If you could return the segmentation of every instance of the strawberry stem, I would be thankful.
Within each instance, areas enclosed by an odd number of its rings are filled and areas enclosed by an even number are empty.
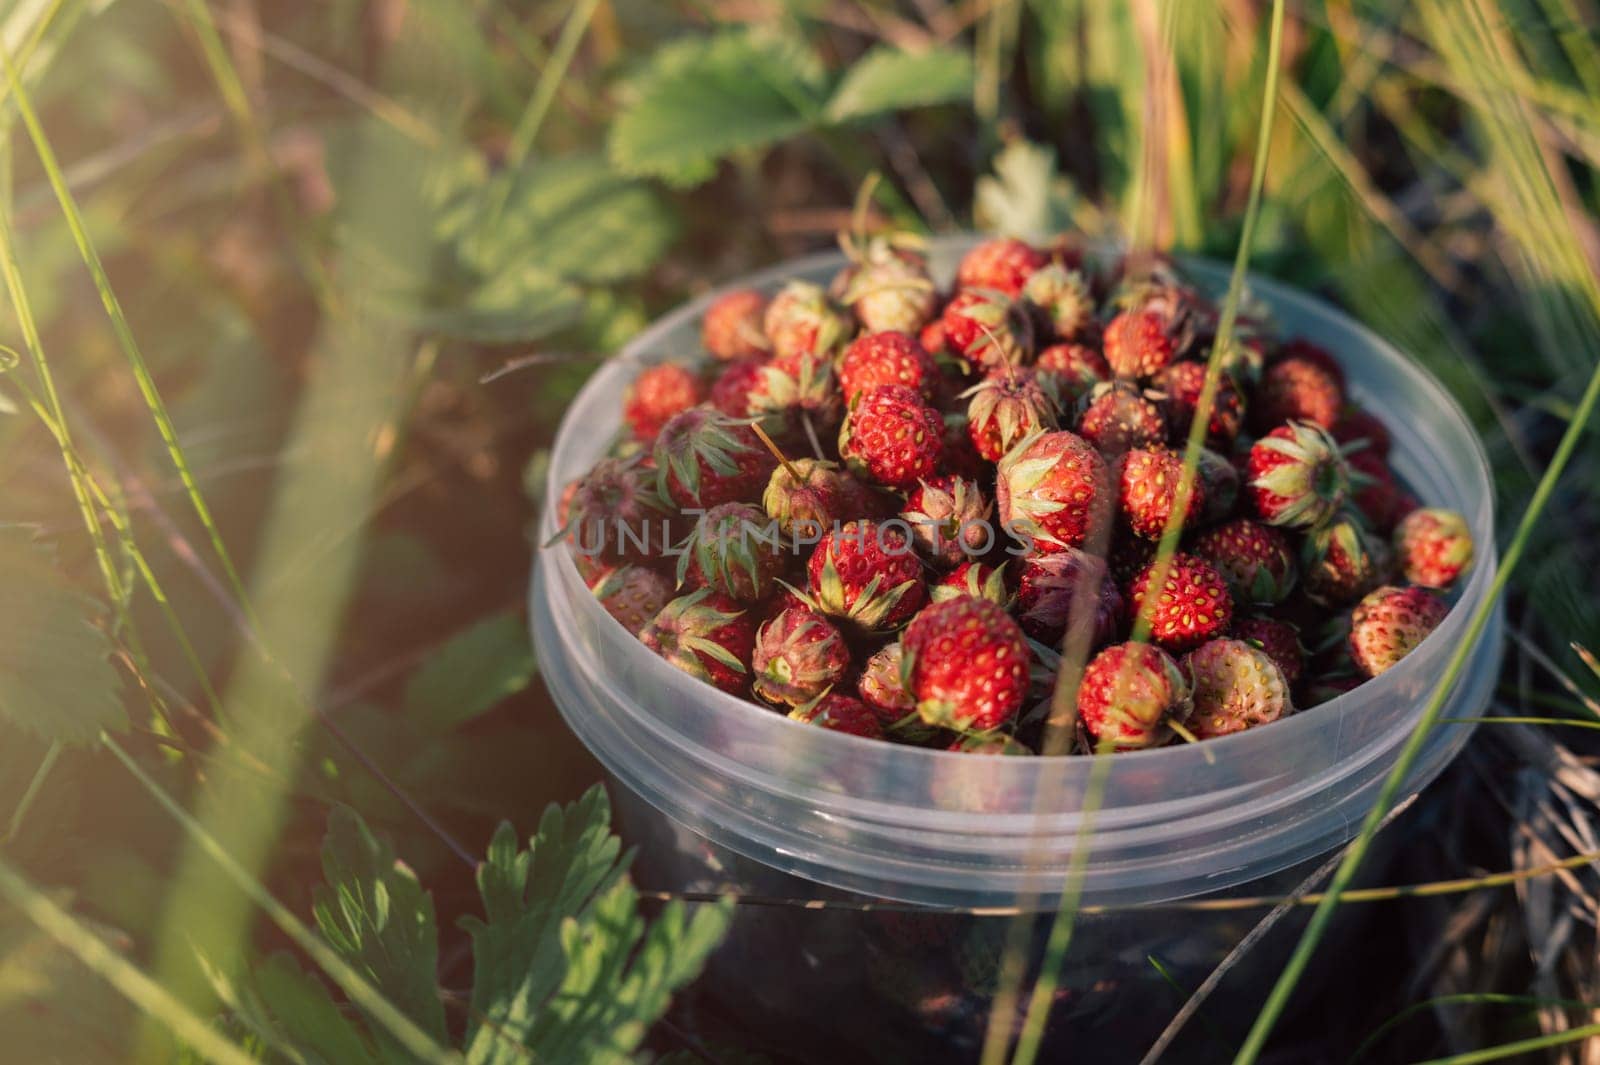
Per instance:
[[[803,477],[789,459],[765,430],[758,422],[752,422],[751,428],[788,474],[799,486],[807,483],[807,479]]]

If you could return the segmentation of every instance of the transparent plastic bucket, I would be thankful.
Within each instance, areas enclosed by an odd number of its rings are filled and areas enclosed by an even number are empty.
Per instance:
[[[659,816],[661,846],[683,847],[682,830],[764,868],[834,889],[932,906],[983,907],[1036,903],[1051,908],[1088,815],[1083,904],[1157,902],[1236,888],[1321,855],[1353,836],[1494,575],[1493,505],[1487,458],[1462,411],[1438,383],[1383,339],[1318,300],[1268,280],[1251,279],[1251,294],[1269,304],[1285,335],[1307,336],[1340,355],[1355,399],[1381,417],[1393,435],[1392,465],[1422,501],[1464,513],[1477,539],[1478,560],[1445,621],[1399,667],[1341,697],[1264,728],[1205,742],[1116,755],[1102,771],[1098,808],[1084,812],[1095,760],[1084,757],[993,759],[887,744],[808,726],[714,690],[650,654],[596,603],[561,544],[540,549],[531,590],[531,623],[544,678],[566,722],[616,779]],[[559,492],[605,453],[619,426],[621,394],[643,364],[699,352],[698,321],[715,292],[662,318],[593,376],[566,413],[552,452],[548,496],[537,542],[552,540]],[[1502,655],[1502,620],[1497,612],[1449,697],[1448,716],[1476,717],[1489,702]],[[1412,794],[1436,775],[1469,739],[1470,724],[1437,727],[1406,786]],[[784,264],[742,283],[774,289],[791,276],[825,281],[843,264],[839,254],[825,254]],[[937,278],[948,279],[972,236],[934,241],[930,255]],[[1192,260],[1190,275],[1220,291],[1228,273],[1218,264]]]

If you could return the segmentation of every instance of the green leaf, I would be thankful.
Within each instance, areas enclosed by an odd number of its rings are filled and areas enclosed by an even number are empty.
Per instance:
[[[465,292],[458,299],[429,304],[408,315],[419,329],[458,339],[494,343],[524,342],[540,339],[573,323],[582,317],[584,299],[581,290],[540,266],[523,263]]]
[[[412,871],[397,859],[389,847],[377,839],[353,811],[337,806],[331,813],[321,858],[327,884],[316,891],[314,913],[323,937],[394,1005],[407,1014],[440,1044],[448,1041],[443,1008],[437,992],[437,930],[432,898],[421,887]]]
[[[790,38],[735,31],[674,41],[658,50],[628,87],[628,99],[613,122],[609,140],[610,159],[626,173],[658,177],[678,185],[692,185],[710,178],[719,159],[736,150],[767,145],[807,129],[817,120],[821,103],[822,68],[816,57],[801,43]]]
[[[994,175],[979,177],[975,188],[974,211],[976,221],[981,228],[998,234],[1022,237],[1039,237],[1072,228],[1078,209],[1078,196],[1070,181],[1058,173],[1055,153],[1051,148],[1022,140],[1015,140],[1005,146],[996,157],[993,165]]]
[[[826,105],[825,113],[829,122],[842,123],[884,113],[970,99],[973,91],[974,70],[970,54],[952,49],[936,49],[915,53],[880,46],[871,50],[846,72]]]
[[[233,1026],[249,1033],[254,1042],[275,1052],[276,1057],[305,1065],[377,1065],[383,1060],[367,1042],[356,1025],[346,1018],[321,982],[305,973],[289,955],[277,953],[258,966],[247,980],[236,982],[203,958],[200,962],[220,1002],[227,1008]]]
[[[536,661],[520,617],[511,611],[482,620],[442,645],[416,670],[406,686],[403,708],[421,730],[437,733],[447,732],[493,708],[500,701],[524,689],[536,673]]]
[[[119,678],[108,660],[112,645],[104,632],[93,623],[100,607],[73,587],[57,565],[52,549],[34,539],[31,529],[16,525],[0,525],[0,586],[6,590],[7,607],[0,611],[0,717],[39,737],[69,744],[91,744],[104,729],[120,729],[125,721],[119,694]]]

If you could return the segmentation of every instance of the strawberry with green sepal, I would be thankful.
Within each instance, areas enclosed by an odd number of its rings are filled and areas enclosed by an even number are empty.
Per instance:
[[[980,456],[989,462],[998,462],[1018,441],[1038,433],[1058,429],[1060,425],[1061,408],[1052,377],[1039,375],[1033,368],[1008,365],[991,373],[962,395],[968,400],[967,412],[969,437]]]
[[[862,334],[845,349],[839,364],[838,383],[846,402],[851,402],[864,393],[880,385],[900,385],[913,389],[925,400],[931,399],[939,376],[939,370],[933,359],[916,339],[904,332],[889,331]]]
[[[593,594],[607,612],[631,633],[636,636],[648,625],[673,596],[672,584],[665,576],[653,569],[637,565],[627,565],[609,571],[592,586]]]
[[[1151,386],[1165,396],[1165,410],[1170,438],[1176,447],[1186,443],[1200,400],[1206,373],[1206,364],[1198,362],[1185,361],[1171,364],[1155,376]],[[1207,424],[1206,443],[1214,448],[1229,449],[1240,432],[1244,414],[1244,400],[1234,382],[1225,374],[1220,374]]]
[[[892,330],[914,334],[931,320],[937,309],[938,295],[928,269],[920,238],[908,233],[874,235],[862,241],[843,234],[840,242],[852,262],[833,279],[829,292],[839,304],[849,309],[863,329],[872,332]]]
[[[707,398],[712,407],[732,418],[743,419],[758,413],[755,403],[756,392],[762,387],[763,371],[769,361],[765,358],[746,358],[727,363],[713,381]]]
[[[1022,561],[1016,601],[1017,619],[1027,635],[1053,648],[1061,646],[1069,627],[1075,620],[1089,631],[1088,646],[1092,648],[1109,642],[1121,627],[1124,611],[1123,598],[1115,583],[1111,580],[1104,561],[1083,551],[1070,550],[1047,555],[1035,555]]]
[[[1242,640],[1258,648],[1268,655],[1280,669],[1287,684],[1292,688],[1299,683],[1304,671],[1306,652],[1301,643],[1298,628],[1289,622],[1278,618],[1262,616],[1235,617],[1231,632],[1234,638]]]
[[[894,525],[865,521],[851,521],[825,534],[808,561],[808,597],[821,613],[847,620],[865,631],[878,632],[896,629],[912,617],[926,603],[926,587],[920,563],[906,534]]]
[[[968,560],[932,582],[929,591],[931,602],[942,602],[964,596],[986,599],[1003,608],[1009,608],[1012,598],[1006,579],[1005,564],[994,566],[974,560]]]
[[[936,475],[943,447],[944,424],[939,414],[926,404],[914,390],[900,385],[879,385],[862,394],[853,405],[840,431],[839,452],[853,471],[875,483],[891,489],[909,490],[920,481]]]
[[[809,417],[813,423],[831,427],[837,424],[844,409],[831,354],[802,351],[776,355],[761,368],[759,380],[750,395],[751,413],[764,416]]]
[[[612,564],[643,563],[659,559],[678,538],[671,529],[675,510],[660,492],[655,472],[648,469],[640,459],[602,458],[573,488],[566,505],[563,533],[582,564],[597,561]]]
[[[1471,564],[1474,556],[1474,543],[1471,531],[1463,516],[1454,511],[1442,508],[1423,508],[1410,512],[1395,528],[1393,542],[1400,565],[1406,579],[1415,584],[1434,589],[1449,590]]]
[[[705,398],[706,388],[700,377],[682,365],[668,362],[647,367],[632,382],[624,397],[623,417],[635,439],[646,442],[653,441],[663,425],[678,412],[698,404]]]
[[[985,731],[1004,725],[1015,717],[1027,694],[1029,651],[1021,628],[1001,607],[986,599],[962,596],[926,607],[913,618],[902,639],[907,687],[917,700],[918,714],[927,724],[964,731]]]
[[[773,592],[785,562],[777,526],[762,509],[751,503],[725,503],[711,508],[701,515],[689,537],[682,547],[677,566],[677,579],[680,587],[708,586],[737,600],[749,603],[763,599]]]
[[[714,300],[708,307],[702,320],[701,338],[704,349],[713,358],[724,362],[763,357],[770,351],[770,343],[764,331],[763,324],[769,301],[765,294],[752,289],[740,289],[725,293]]]
[[[923,557],[932,564],[946,567],[958,565],[970,556],[984,554],[995,546],[996,535],[992,525],[993,503],[974,480],[949,474],[940,474],[920,482],[908,494],[899,516],[911,526],[913,538]]]
[[[1022,289],[1023,298],[1039,312],[1050,333],[1060,340],[1072,340],[1085,334],[1094,324],[1095,306],[1090,286],[1080,271],[1053,263],[1033,272]]]
[[[861,701],[845,695],[829,692],[796,708],[787,715],[793,720],[831,730],[870,739],[883,739],[883,726],[873,709]]]
[[[1251,447],[1247,462],[1247,484],[1256,513],[1268,524],[1297,528],[1313,528],[1333,519],[1351,492],[1351,471],[1336,442],[1322,428],[1307,422],[1294,422],[1277,427]]]
[[[1387,459],[1391,446],[1391,438],[1387,428],[1381,420],[1367,410],[1353,404],[1347,404],[1330,430],[1330,434],[1348,454],[1352,455],[1361,450],[1369,451],[1381,459]]]
[[[816,699],[840,682],[848,671],[851,660],[849,647],[837,627],[805,606],[790,606],[763,624],[756,634],[752,661],[754,694],[770,703],[798,706]]]
[[[1117,751],[1151,748],[1165,743],[1172,736],[1174,722],[1181,724],[1192,712],[1192,694],[1189,680],[1169,654],[1152,644],[1130,642],[1114,645],[1099,652],[1086,667],[1077,692],[1078,719],[1097,746]]]
[[[1110,515],[1113,498],[1113,482],[1102,456],[1082,438],[1070,431],[1060,430],[1020,441],[1001,461],[997,470],[996,495],[997,512],[1007,533],[1024,536],[1034,550],[1046,553],[1081,547],[1102,535]]]
[[[1244,518],[1226,522],[1203,532],[1194,539],[1190,550],[1213,563],[1227,581],[1237,603],[1273,604],[1283,601],[1294,587],[1298,571],[1294,551],[1287,537],[1276,528]]]
[[[1385,532],[1391,531],[1406,512],[1403,502],[1404,492],[1388,465],[1378,452],[1362,447],[1345,454],[1351,471],[1352,489],[1351,501],[1372,529]]]
[[[1353,602],[1383,582],[1389,571],[1391,559],[1387,544],[1369,533],[1361,521],[1346,514],[1308,533],[1302,548],[1302,586],[1306,596],[1316,603],[1336,606]]]
[[[1290,356],[1267,365],[1251,398],[1249,414],[1251,423],[1257,433],[1265,433],[1286,422],[1308,422],[1326,430],[1334,426],[1344,405],[1343,388],[1338,378],[1319,363],[1301,356]]]
[[[1013,238],[995,238],[980,243],[968,251],[959,263],[956,280],[958,287],[965,289],[990,289],[1014,298],[1022,294],[1029,279],[1049,262],[1045,253],[1023,241]]]
[[[677,668],[728,693],[742,696],[749,687],[754,627],[747,610],[738,602],[709,588],[702,588],[667,603],[638,636],[645,646]]]
[[[1155,541],[1161,538],[1175,511],[1183,465],[1182,457],[1170,448],[1139,448],[1128,452],[1117,466],[1119,509],[1127,528],[1140,538]],[[1198,476],[1193,476],[1183,522],[1190,525],[1199,519],[1205,508],[1205,488]]]
[[[1136,386],[1126,381],[1113,381],[1096,386],[1089,392],[1087,401],[1078,421],[1078,432],[1106,457],[1115,458],[1133,449],[1163,446],[1168,435],[1166,418],[1159,406]]]
[[[1233,617],[1233,602],[1226,583],[1212,563],[1196,555],[1177,551],[1166,565],[1165,579],[1157,593],[1150,588],[1161,567],[1159,555],[1135,578],[1130,588],[1133,611],[1147,622],[1151,639],[1166,649],[1175,652],[1187,650],[1226,632]]]
[[[857,695],[877,712],[881,722],[887,727],[915,712],[916,700],[907,687],[903,665],[904,649],[900,641],[895,639],[881,647],[867,658],[857,680]]]
[[[1205,739],[1232,734],[1278,720],[1292,711],[1288,682],[1274,660],[1263,651],[1242,640],[1221,638],[1208,641],[1185,656],[1182,665],[1192,680],[1194,709],[1186,722],[1196,738]]]
[[[1065,401],[1069,399],[1075,401],[1088,394],[1097,386],[1112,379],[1110,368],[1099,351],[1085,344],[1074,342],[1061,342],[1042,348],[1033,366],[1040,374],[1053,377],[1058,395]]]
[[[835,463],[819,459],[798,458],[779,463],[770,475],[762,500],[765,512],[786,536],[801,535],[813,542],[833,526],[861,513],[864,487]]]
[[[1033,346],[1030,321],[1011,298],[995,290],[966,289],[957,293],[944,308],[940,319],[946,347],[970,366],[985,371],[1024,363]]]
[[[1376,677],[1392,668],[1414,650],[1445,619],[1448,609],[1439,597],[1427,589],[1416,587],[1383,586],[1367,594],[1352,612],[1349,639],[1350,656],[1361,673],[1369,677]]]
[[[745,420],[734,419],[708,406],[686,409],[668,421],[656,439],[653,455],[660,490],[681,507],[708,509],[724,502],[750,501],[759,497],[777,463]]]
[[[1183,356],[1193,344],[1196,326],[1193,297],[1178,287],[1161,287],[1150,291],[1136,307],[1117,314],[1106,326],[1103,341],[1106,360],[1117,377],[1132,380],[1149,378]]]
[[[768,305],[763,320],[763,327],[775,358],[799,359],[808,358],[814,361],[828,361],[850,334],[849,323],[828,298],[822,288],[810,282],[796,280],[788,283]]]

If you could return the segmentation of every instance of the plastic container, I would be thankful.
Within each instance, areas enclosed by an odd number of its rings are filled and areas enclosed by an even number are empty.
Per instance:
[[[1489,465],[1474,431],[1445,389],[1391,345],[1322,302],[1265,279],[1251,279],[1251,293],[1269,305],[1285,335],[1305,335],[1340,354],[1354,398],[1380,416],[1393,434],[1392,465],[1423,502],[1461,511],[1474,530],[1479,559],[1443,624],[1397,668],[1343,696],[1264,728],[1198,744],[1115,755],[1102,771],[1099,807],[1084,811],[1093,758],[985,759],[874,742],[800,724],[702,685],[649,653],[599,608],[562,545],[541,549],[531,591],[531,619],[544,677],[566,721],[627,792],[617,799],[646,868],[676,881],[652,886],[737,889],[745,893],[824,896],[840,892],[946,907],[1053,906],[1088,816],[1083,905],[1156,902],[1233,889],[1261,894],[1273,875],[1302,866],[1353,836],[1493,576],[1495,553]],[[709,295],[661,319],[594,375],[567,412],[553,449],[540,543],[555,535],[556,496],[605,452],[619,425],[619,396],[643,363],[698,352],[698,324]],[[1498,610],[1449,699],[1449,716],[1476,717],[1488,702],[1502,656],[1502,623]],[[1471,725],[1442,725],[1432,736],[1405,789],[1417,791],[1443,768],[1469,738]],[[1140,967],[1154,937],[1148,920],[1120,932],[1102,921],[1101,946],[1083,943],[1087,955],[1129,954]],[[1209,930],[1190,915],[1184,926],[1197,967],[1216,962],[1239,920],[1211,920]],[[843,263],[829,253],[788,263],[742,282],[774,289],[793,276],[825,282]],[[930,249],[935,277],[948,280],[972,236],[937,240]],[[1228,272],[1215,263],[1189,262],[1190,276],[1220,292]],[[826,941],[819,915],[811,937],[814,953]],[[782,936],[761,937],[770,950],[785,949]]]

